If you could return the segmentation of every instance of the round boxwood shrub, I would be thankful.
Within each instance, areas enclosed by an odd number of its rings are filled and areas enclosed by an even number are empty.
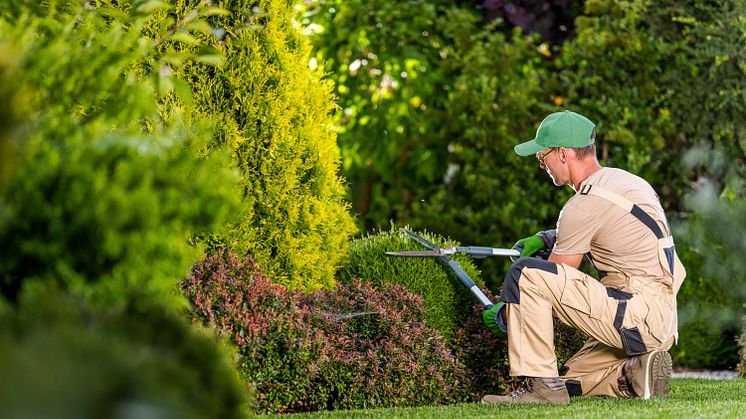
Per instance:
[[[441,332],[445,337],[450,338],[464,316],[469,312],[475,300],[473,295],[462,286],[449,267],[439,262],[438,258],[422,257],[397,257],[385,255],[387,251],[428,250],[393,225],[390,230],[372,234],[353,240],[348,255],[339,271],[339,280],[349,283],[353,278],[359,278],[379,285],[384,282],[404,285],[411,292],[422,296],[424,300],[425,316],[429,324]],[[483,285],[478,272],[467,255],[455,255],[451,258],[458,261],[466,273],[479,285]],[[424,232],[417,232],[432,243],[442,247],[455,246],[456,242]]]

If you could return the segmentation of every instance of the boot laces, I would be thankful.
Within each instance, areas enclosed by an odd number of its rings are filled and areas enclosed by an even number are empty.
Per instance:
[[[520,397],[526,393],[528,392],[532,392],[533,390],[534,383],[534,379],[527,379],[518,389],[510,393],[510,397],[512,398],[516,398]]]

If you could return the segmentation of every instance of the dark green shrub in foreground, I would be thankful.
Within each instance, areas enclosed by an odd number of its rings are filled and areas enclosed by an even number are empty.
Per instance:
[[[130,29],[112,22],[107,16],[111,9],[92,9],[81,4],[68,13],[44,6],[32,13],[19,12],[16,16],[0,16],[0,49],[7,52],[0,66],[5,81],[13,80],[9,88],[29,101],[12,118],[0,117],[14,124],[6,128],[16,147],[13,170],[0,189],[0,295],[14,301],[24,284],[34,280],[55,282],[68,289],[109,302],[124,303],[132,288],[165,303],[171,302],[176,283],[202,251],[188,243],[192,234],[219,230],[237,204],[237,175],[228,168],[227,154],[217,151],[208,159],[197,158],[198,143],[213,131],[203,123],[185,121],[175,112],[169,125],[162,123],[157,115],[157,96],[151,81],[140,81],[129,75],[131,66],[151,53],[151,43],[138,32],[147,15],[132,20]]]
[[[250,416],[249,391],[239,380],[226,348],[216,342],[214,334],[205,329],[197,329],[181,316],[168,309],[133,296],[128,304],[113,309],[62,293],[52,287],[34,287],[22,294],[16,310],[0,309],[0,418],[52,417],[66,419],[129,418],[241,418]]]
[[[353,241],[349,253],[342,266],[339,273],[341,281],[348,282],[353,278],[360,278],[376,284],[387,283],[403,284],[410,292],[423,296],[425,309],[427,322],[448,338],[459,325],[464,315],[470,312],[471,307],[475,300],[472,294],[466,290],[452,273],[451,269],[434,258],[395,257],[386,255],[386,251],[423,250],[427,249],[392,225],[391,230],[368,235]],[[478,285],[482,285],[478,272],[468,256],[456,255],[452,259],[457,260],[461,266]],[[418,233],[430,242],[443,247],[457,245],[454,241],[426,233]]]
[[[219,335],[231,339],[237,347],[240,373],[255,389],[259,409],[264,412],[293,412],[343,408],[385,407],[423,405],[463,400],[467,387],[463,366],[449,351],[442,336],[425,322],[422,299],[411,294],[402,287],[383,283],[377,286],[357,281],[338,285],[337,291],[321,291],[308,295],[273,284],[261,273],[252,259],[219,253],[195,265],[190,276],[183,283],[183,290],[192,303],[195,317],[216,329]],[[344,316],[361,312],[374,312],[358,316]]]

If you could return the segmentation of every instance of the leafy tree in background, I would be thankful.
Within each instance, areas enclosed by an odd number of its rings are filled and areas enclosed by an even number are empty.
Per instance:
[[[397,6],[374,2],[341,2],[316,0],[307,2],[303,21],[318,48],[317,62],[326,61],[330,75],[337,83],[341,109],[335,114],[347,177],[352,181],[352,201],[367,229],[386,225],[391,220],[453,237],[463,243],[505,245],[540,228],[550,227],[570,191],[555,189],[532,163],[512,155],[512,145],[532,137],[537,124],[547,113],[565,108],[579,111],[598,123],[598,148],[601,164],[627,169],[649,180],[661,197],[672,224],[683,226],[692,210],[682,199],[700,177],[714,182],[724,200],[741,195],[746,148],[743,137],[744,95],[744,6],[742,2],[672,1],[587,1],[576,11],[571,36],[553,44],[508,29],[520,21],[506,16],[518,10],[546,10],[551,1],[536,9],[524,1],[515,9],[501,11],[506,21],[495,20],[487,27],[476,12],[489,13],[486,2],[412,2]],[[684,283],[682,307],[694,293],[729,307],[718,295],[717,287],[706,287],[715,280],[700,272],[701,258],[718,258],[695,250],[696,245],[683,233],[676,241],[693,280]],[[502,270],[499,261],[483,267],[485,278]],[[682,316],[682,342],[686,342],[687,321],[703,321]],[[416,63],[422,71],[412,74],[406,63]],[[717,152],[686,154],[693,148]],[[537,26],[523,25],[525,30],[541,32]]]
[[[547,181],[539,170],[525,171],[526,162],[513,155],[512,145],[533,135],[537,118],[557,108],[551,97],[542,95],[541,80],[547,77],[543,68],[546,57],[533,46],[537,38],[524,38],[517,31],[506,35],[484,26],[473,8],[453,7],[450,2],[422,1],[397,4],[382,1],[352,2],[319,1],[306,3],[305,23],[318,49],[317,62],[324,61],[337,84],[340,108],[334,116],[340,128],[339,140],[346,174],[352,185],[352,204],[367,229],[385,226],[392,220],[452,237],[464,243],[497,244],[505,245],[546,225],[559,209],[556,197],[567,193],[537,186]],[[517,212],[528,217],[514,217]]]

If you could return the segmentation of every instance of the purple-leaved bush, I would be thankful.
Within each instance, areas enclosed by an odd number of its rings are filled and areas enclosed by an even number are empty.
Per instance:
[[[470,401],[479,400],[484,394],[502,394],[508,390],[509,371],[507,355],[508,351],[507,342],[507,335],[494,334],[485,327],[482,317],[483,308],[482,304],[474,304],[470,314],[465,317],[462,327],[456,330],[450,344],[454,354],[465,364],[469,382],[468,397]],[[498,300],[488,289],[482,288],[483,293],[492,301]]]
[[[216,329],[219,335],[230,339],[237,347],[239,372],[254,388],[259,409],[265,412],[287,412],[311,410],[309,406],[315,403],[313,384],[318,372],[319,362],[323,360],[327,344],[323,331],[313,327],[311,312],[308,306],[299,304],[301,295],[297,292],[289,292],[285,287],[273,284],[265,277],[250,257],[240,258],[235,255],[219,253],[208,257],[194,266],[190,275],[182,283],[182,290],[192,303],[193,313],[196,318]]]
[[[464,365],[450,352],[442,335],[426,323],[422,298],[407,291],[404,286],[387,284],[375,285],[358,280],[352,280],[350,284],[340,284],[334,292],[323,291],[312,294],[308,300],[315,308],[317,326],[325,331],[329,344],[328,358],[322,369],[322,387],[331,391],[327,408],[387,407],[438,404],[463,400],[467,388]],[[340,321],[334,317],[346,314],[366,313]]]
[[[465,369],[462,363],[452,355],[441,335],[425,323],[422,299],[410,293],[402,286],[382,284],[378,287],[356,280],[333,291],[320,291],[307,295],[271,283],[262,273],[251,258],[220,253],[208,257],[193,267],[191,274],[182,282],[182,289],[191,302],[195,318],[215,328],[219,334],[231,340],[237,347],[239,372],[254,388],[259,411],[278,413],[322,410],[326,409],[426,405],[463,400],[467,390]],[[368,314],[347,316],[358,312],[372,312]]]

